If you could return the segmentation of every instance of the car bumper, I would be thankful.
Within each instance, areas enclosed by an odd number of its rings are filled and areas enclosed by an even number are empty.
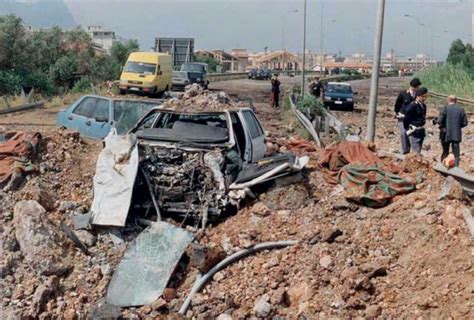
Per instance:
[[[354,105],[354,102],[352,101],[324,101],[324,106],[327,107],[334,109],[353,109]]]
[[[156,86],[150,86],[138,85],[128,84],[126,85],[119,85],[119,89],[125,91],[129,92],[146,93],[152,93],[156,91]]]

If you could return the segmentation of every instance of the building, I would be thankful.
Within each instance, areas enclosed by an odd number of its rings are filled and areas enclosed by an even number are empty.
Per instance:
[[[255,67],[267,68],[273,70],[297,70],[301,68],[301,59],[295,54],[285,51],[275,51],[258,55],[252,59],[252,66]]]
[[[86,32],[90,35],[93,44],[100,46],[109,54],[112,47],[112,46],[115,41],[115,32],[104,29],[103,28],[102,26],[88,26],[86,30]]]
[[[223,50],[200,50],[195,52],[195,55],[201,57],[207,57],[212,58],[218,61],[221,67],[221,72],[245,72],[248,63],[248,59],[240,59],[236,57],[231,54],[226,52]]]

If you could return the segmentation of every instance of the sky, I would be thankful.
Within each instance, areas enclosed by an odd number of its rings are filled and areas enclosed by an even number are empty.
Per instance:
[[[149,50],[154,44],[154,37],[195,37],[195,49],[222,49],[245,48],[251,51],[263,51],[266,46],[270,50],[280,50],[284,47],[291,51],[302,52],[303,14],[303,0],[122,0],[64,0],[75,22],[83,26],[92,24],[101,25],[116,32],[119,37],[139,40],[142,50]],[[471,42],[472,38],[473,0],[386,0],[383,45],[384,55],[392,49],[396,55],[413,56],[418,52],[434,55],[439,60],[445,60],[450,44],[456,38]],[[357,51],[371,55],[373,47],[377,0],[307,0],[307,49],[319,53],[322,35],[323,51],[347,55]],[[323,13],[323,28],[321,31],[321,8]],[[43,1],[49,0],[21,0],[22,2]]]

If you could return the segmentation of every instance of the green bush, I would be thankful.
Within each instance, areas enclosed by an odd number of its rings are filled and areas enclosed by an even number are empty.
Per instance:
[[[92,83],[89,78],[85,77],[81,77],[74,85],[71,91],[73,93],[86,93],[91,91],[92,89]]]
[[[296,106],[300,111],[305,112],[309,110],[311,117],[318,116],[322,116],[324,115],[326,111],[323,104],[320,99],[310,95],[306,95],[305,97],[297,102]]]
[[[22,78],[13,72],[0,70],[0,94],[12,94],[19,93],[21,90],[21,86]]]

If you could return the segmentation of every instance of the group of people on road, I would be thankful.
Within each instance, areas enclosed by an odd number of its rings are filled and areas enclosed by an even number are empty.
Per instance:
[[[278,108],[279,107],[279,103],[280,87],[281,83],[278,78],[278,74],[274,74],[271,79],[271,83],[272,103],[272,107]],[[320,97],[322,90],[322,84],[319,77],[315,77],[310,83],[308,87],[309,89],[310,94],[316,97]]]
[[[400,133],[401,147],[402,154],[406,154],[412,151],[416,153],[421,153],[423,144],[426,134],[425,126],[427,109],[426,100],[428,97],[428,89],[422,86],[421,81],[417,78],[410,80],[410,88],[399,93],[394,106],[395,115],[398,120]],[[455,160],[453,165],[458,166],[460,159],[460,143],[462,140],[462,128],[466,127],[468,123],[464,109],[458,105],[456,96],[450,95],[447,99],[447,105],[440,109],[438,117],[433,120],[433,125],[438,125],[440,132],[440,140],[443,150],[440,161],[444,161],[449,155],[451,150]]]

